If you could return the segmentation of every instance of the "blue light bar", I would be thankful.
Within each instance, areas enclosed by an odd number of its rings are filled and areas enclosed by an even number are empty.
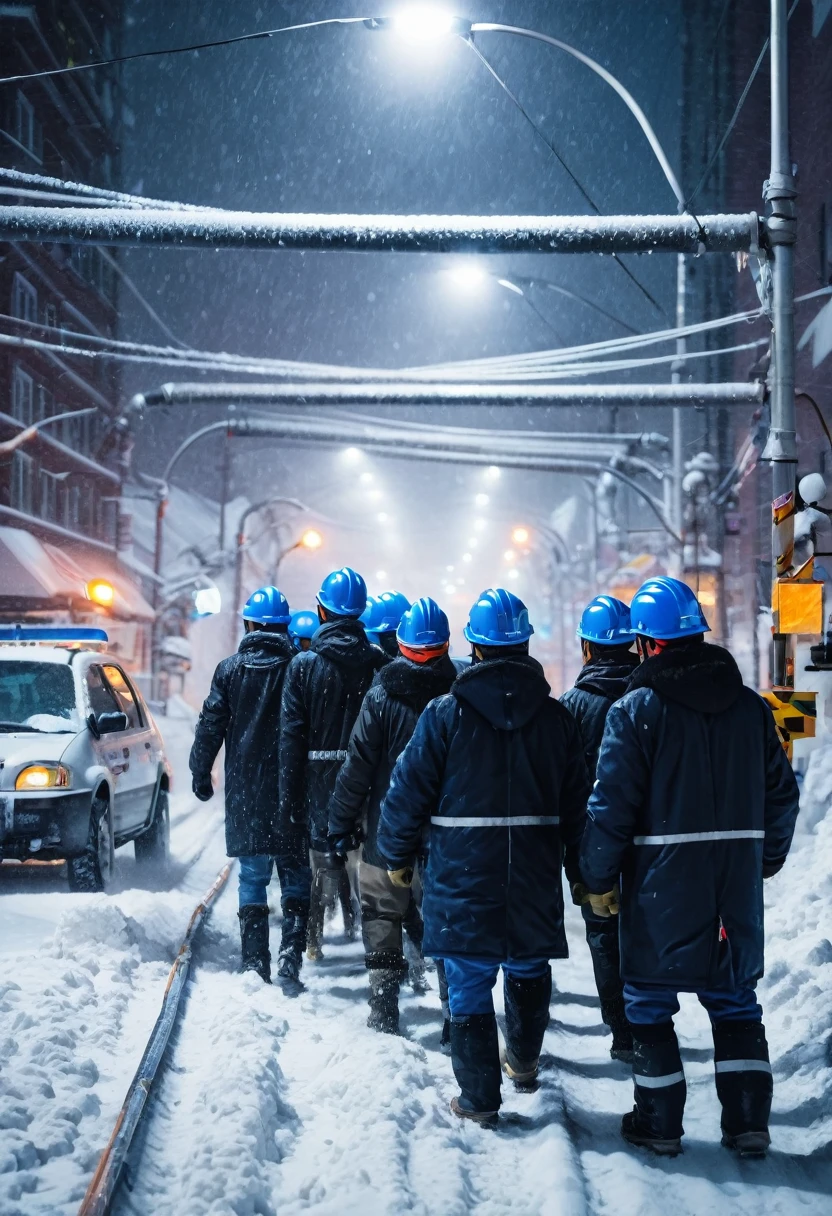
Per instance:
[[[16,624],[14,625],[0,625],[0,643],[17,642],[86,643],[108,643],[108,634],[103,629],[88,627],[47,625],[41,626],[25,626]]]

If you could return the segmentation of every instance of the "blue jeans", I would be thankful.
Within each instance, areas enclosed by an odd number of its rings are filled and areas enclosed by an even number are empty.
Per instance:
[[[500,966],[506,973],[521,979],[531,979],[545,974],[549,967],[549,959],[540,959],[520,961],[461,957],[444,957],[444,963],[451,1017],[461,1017],[483,1014],[490,1014],[494,1012],[492,992]]]
[[[634,1025],[653,1025],[671,1020],[680,1009],[677,992],[673,988],[625,983],[624,996],[627,1020]],[[708,1013],[712,1023],[727,1021],[762,1021],[762,1011],[753,988],[737,988],[734,992],[702,990],[695,994]]]
[[[240,856],[240,864],[238,884],[239,900],[239,906],[243,907],[247,905],[263,905],[267,903],[267,889],[271,879],[275,859],[267,855]]]

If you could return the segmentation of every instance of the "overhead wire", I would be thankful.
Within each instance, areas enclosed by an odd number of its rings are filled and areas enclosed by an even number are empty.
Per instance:
[[[592,197],[558,151],[553,142],[529,113],[518,98],[499,74],[472,38],[464,38],[466,43],[537,135],[555,157],[595,214],[600,215],[600,209]],[[660,314],[669,320],[665,310],[617,254],[613,253],[612,260],[623,269],[627,276]]]

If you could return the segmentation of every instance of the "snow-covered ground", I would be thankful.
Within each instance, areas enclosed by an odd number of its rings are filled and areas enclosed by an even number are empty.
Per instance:
[[[832,1211],[832,748],[815,753],[804,790],[805,820],[786,869],[768,885],[768,973],[761,987],[775,1070],[772,1152],[765,1162],[740,1162],[720,1146],[708,1020],[692,999],[684,998],[679,1027],[689,1086],[685,1154],[670,1162],[625,1147],[617,1132],[621,1114],[632,1102],[628,1072],[608,1057],[609,1038],[600,1024],[580,918],[570,907],[571,960],[554,965],[555,989],[540,1089],[532,1096],[506,1091],[501,1126],[496,1132],[458,1123],[447,1110],[455,1088],[449,1061],[438,1050],[440,1019],[437,992],[402,998],[404,1038],[382,1037],[366,1029],[366,978],[359,949],[330,925],[323,964],[305,967],[306,992],[295,999],[236,971],[239,946],[233,881],[218,902],[201,938],[183,1012],[147,1127],[114,1210],[121,1216],[349,1214],[440,1213],[650,1216],[818,1215]],[[219,798],[205,808],[180,791],[174,802],[175,888],[151,892],[131,887],[131,862],[123,860],[118,888],[108,897],[68,896],[42,875],[38,892],[21,892],[0,872],[0,923],[4,927],[0,1062],[0,1213],[74,1213],[157,1012],[165,975],[192,906],[223,861]],[[188,738],[185,724],[170,722],[170,749],[181,766]]]

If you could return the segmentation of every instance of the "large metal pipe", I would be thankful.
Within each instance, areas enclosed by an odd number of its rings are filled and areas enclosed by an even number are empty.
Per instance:
[[[427,404],[440,405],[559,406],[620,405],[624,406],[703,405],[759,405],[764,397],[764,386],[759,383],[738,382],[722,384],[549,385],[452,383],[350,384],[315,383],[241,384],[203,383],[164,384],[157,390],[137,395],[130,404],[135,408],[163,405],[295,405],[362,406]]]
[[[772,573],[774,580],[788,573],[793,564],[795,487],[797,458],[795,404],[794,271],[794,243],[796,239],[796,192],[789,147],[788,50],[787,0],[771,0],[771,170],[763,191],[769,212],[767,224],[772,245],[772,325],[771,420],[769,438],[762,458],[772,462]],[[788,638],[775,631],[773,684],[780,687],[788,682]]]
[[[137,210],[121,207],[48,207],[0,206],[0,241],[17,241],[140,246],[155,245],[220,248],[384,251],[388,252],[567,253],[631,253],[652,251],[700,253],[751,251],[759,246],[760,221],[756,213],[722,214],[694,217],[688,215],[558,216],[522,215],[499,216],[277,213],[234,212],[208,208],[201,210]]]

